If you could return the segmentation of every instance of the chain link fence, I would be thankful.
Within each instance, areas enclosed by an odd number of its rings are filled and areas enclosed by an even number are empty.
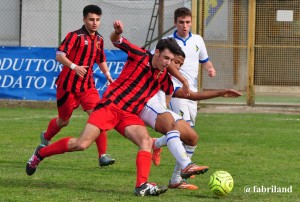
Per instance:
[[[102,10],[101,23],[99,33],[105,38],[105,47],[108,49],[114,49],[109,40],[109,35],[113,29],[112,25],[114,20],[119,19],[123,21],[125,30],[124,35],[134,43],[141,46],[145,45],[146,37],[154,6],[159,1],[149,0],[99,0],[87,0],[83,1],[67,0],[2,0],[0,3],[0,24],[2,28],[0,32],[0,44],[3,46],[27,46],[50,47],[57,47],[68,32],[78,29],[82,26],[83,22],[82,9],[89,4],[97,4]],[[167,30],[173,27],[173,13],[176,8],[184,6],[190,7],[191,2],[184,0],[164,0],[164,28]],[[153,35],[157,37],[157,24]],[[157,15],[157,10],[155,10],[154,15]]]
[[[300,7],[299,0],[282,1],[282,0],[201,0],[196,1],[188,0],[164,0],[164,30],[170,30],[163,35],[170,35],[173,31],[173,13],[176,8],[184,6],[192,9],[192,2],[197,2],[193,7],[199,10],[197,18],[198,31],[204,38],[210,58],[217,71],[217,76],[213,78],[208,77],[206,71],[200,71],[200,81],[199,85],[202,90],[232,88],[242,91],[244,95],[237,99],[230,99],[218,98],[200,102],[206,104],[223,104],[274,105],[300,105]],[[68,32],[78,29],[82,26],[82,10],[85,5],[95,4],[101,7],[103,12],[99,33],[104,37],[106,49],[114,49],[109,40],[109,35],[113,29],[112,24],[114,20],[119,19],[123,21],[125,29],[124,36],[141,47],[145,44],[154,7],[158,0],[46,0],[0,0],[0,24],[2,28],[0,32],[0,45],[5,46],[24,46],[57,47]],[[157,37],[157,23],[156,25],[153,38]],[[149,48],[154,48],[155,42]]]
[[[212,78],[208,77],[206,72],[202,71],[200,86],[203,90],[212,89],[235,88],[245,93],[241,98],[235,99],[228,99],[220,98],[203,101],[200,103],[232,104],[265,105],[300,106],[300,4],[300,0],[281,1],[283,0],[235,0],[219,1],[207,0],[203,3],[201,13],[203,13],[201,32],[207,47],[210,58],[213,62],[217,72],[216,78]]]

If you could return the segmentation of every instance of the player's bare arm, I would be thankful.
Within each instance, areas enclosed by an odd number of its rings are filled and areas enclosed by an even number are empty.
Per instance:
[[[241,93],[235,90],[231,89],[226,89],[222,90],[208,91],[199,92],[195,92],[191,91],[191,93],[188,99],[196,101],[201,100],[209,99],[217,97],[221,97],[232,98],[238,97],[242,95]],[[182,98],[186,98],[184,91],[180,88],[173,94],[173,97]]]
[[[115,30],[111,33],[110,38],[112,42],[117,42],[119,39],[120,41],[121,35],[123,32],[123,23],[119,20],[115,20],[117,21],[114,21],[113,25],[114,29]]]
[[[70,61],[66,56],[65,53],[61,52],[57,52],[56,55],[56,60],[65,66],[67,66],[74,70],[78,76],[82,77],[86,74],[87,70],[85,69],[89,67],[87,66],[79,66]]]
[[[176,64],[174,64],[174,60],[168,67],[167,69],[170,74],[176,78],[183,84],[182,89],[185,95],[185,98],[188,97],[191,92],[189,88],[189,84],[187,79],[182,75],[176,67]]]
[[[207,61],[207,62],[201,64],[203,68],[207,71],[209,76],[211,77],[215,77],[216,75],[216,71],[211,61]]]
[[[110,73],[109,69],[106,62],[103,62],[98,64],[99,66],[99,67],[103,73],[106,77],[107,81],[109,81],[110,84],[111,82],[112,84],[113,80]]]

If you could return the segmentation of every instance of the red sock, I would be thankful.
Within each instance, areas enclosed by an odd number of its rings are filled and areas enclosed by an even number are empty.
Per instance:
[[[44,138],[49,141],[60,131],[60,129],[57,124],[56,121],[57,118],[53,118],[49,123],[46,133],[44,134]]]
[[[65,137],[67,138],[63,138],[45,147],[40,150],[39,150],[38,154],[43,158],[48,157],[53,155],[62,154],[66,152],[68,152],[68,143],[71,138],[72,137]]]
[[[139,151],[136,158],[137,176],[136,183],[136,187],[138,187],[142,184],[148,181],[148,178],[150,173],[151,163],[152,155],[150,152],[144,151]]]
[[[99,157],[101,157],[102,154],[106,154],[107,148],[107,135],[106,131],[102,131],[96,140],[95,140],[97,147]]]

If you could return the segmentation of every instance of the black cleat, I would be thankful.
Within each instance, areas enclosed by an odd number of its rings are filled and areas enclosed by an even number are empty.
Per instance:
[[[108,166],[113,164],[115,163],[115,159],[114,159],[108,154],[103,154],[99,159],[99,165],[100,167],[104,166]]]
[[[35,173],[36,169],[39,164],[43,159],[43,158],[38,155],[38,151],[44,147],[45,147],[45,145],[41,145],[43,144],[39,145],[36,149],[34,153],[28,161],[26,167],[26,171],[27,175],[31,176],[31,175]]]
[[[140,186],[141,187],[136,187],[134,192],[135,192],[136,197],[137,196],[144,196],[148,195],[153,196],[157,196],[164,193],[168,190],[168,188],[164,186],[157,186],[153,184],[146,182],[145,183]]]

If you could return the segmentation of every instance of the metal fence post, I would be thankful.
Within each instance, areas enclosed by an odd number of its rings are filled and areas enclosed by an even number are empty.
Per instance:
[[[255,99],[254,78],[254,66],[255,46],[255,20],[256,12],[255,14],[256,8],[256,0],[249,0],[248,15],[248,72],[247,91],[247,105],[253,107],[255,103]]]

